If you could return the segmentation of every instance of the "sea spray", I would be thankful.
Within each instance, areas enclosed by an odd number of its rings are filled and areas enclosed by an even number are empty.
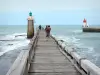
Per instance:
[[[53,35],[58,41],[60,44],[62,44],[63,48],[65,45],[65,47],[67,51],[68,47],[73,48],[76,52],[77,50],[77,52],[81,57],[85,57],[86,58],[92,62],[96,64],[96,63],[98,59],[99,56],[100,58],[100,55],[97,53],[95,51],[93,47],[86,46],[82,43],[79,42],[80,39],[77,39],[73,36],[74,37],[64,36],[59,35],[61,36]],[[92,56],[92,57],[89,56],[93,55]],[[60,41],[61,42],[59,42],[59,41]],[[62,41],[63,41],[64,42],[62,42]],[[94,55],[94,53],[95,53],[95,54]]]
[[[28,45],[29,41],[30,40],[26,39],[26,33],[15,33],[11,35],[7,35],[0,39],[2,43],[0,46],[0,50],[1,48],[0,52],[0,56],[7,52],[17,49],[20,47],[22,47]]]

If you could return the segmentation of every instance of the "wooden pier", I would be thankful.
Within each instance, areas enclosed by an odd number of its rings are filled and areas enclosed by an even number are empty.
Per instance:
[[[99,68],[88,60],[79,56],[77,53],[70,48],[66,48],[68,49],[66,51],[65,48],[63,48],[55,38],[51,36],[52,37],[47,38],[44,30],[38,30],[34,37],[30,40],[29,47],[30,48],[22,50],[20,54],[13,64],[12,67],[11,67],[6,75],[100,75],[100,68]]]
[[[35,55],[31,62],[31,65],[28,73],[30,74],[28,75],[80,75],[79,73],[75,68],[69,61],[60,51],[55,41],[53,40],[55,39],[50,38],[46,38],[45,32],[43,31],[42,30],[39,34],[39,37],[35,51]]]

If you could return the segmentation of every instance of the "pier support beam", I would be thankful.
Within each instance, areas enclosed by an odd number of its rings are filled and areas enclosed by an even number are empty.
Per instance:
[[[27,20],[28,20],[28,21],[27,34],[27,38],[29,39],[33,37],[34,35],[34,20],[32,16],[32,13],[30,11],[29,16]]]

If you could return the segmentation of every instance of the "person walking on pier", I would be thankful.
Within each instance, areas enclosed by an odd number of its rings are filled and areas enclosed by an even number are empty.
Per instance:
[[[41,30],[41,25],[39,25],[39,30]]]
[[[47,25],[45,29],[46,31],[46,37],[49,37],[50,35],[50,33],[51,29],[49,24],[48,27]]]

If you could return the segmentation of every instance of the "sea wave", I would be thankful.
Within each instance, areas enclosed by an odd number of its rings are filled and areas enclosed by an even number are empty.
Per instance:
[[[5,53],[16,49],[20,47],[28,45],[29,41],[30,40],[26,39],[26,33],[14,33],[14,34],[3,36],[5,37],[0,38],[0,44],[1,42],[0,47],[0,56],[1,56]]]
[[[60,36],[54,35],[53,35],[58,41],[61,40],[63,40],[62,44],[61,42],[62,46],[70,47],[74,49],[76,51],[77,51],[78,54],[82,57],[84,57],[88,59],[92,62],[96,64],[97,61],[100,56],[99,53],[95,52],[94,48],[90,46],[86,46],[84,43],[80,42],[80,39],[78,39],[74,36],[66,36],[58,35]],[[92,56],[91,57],[91,55],[92,55]]]
[[[80,30],[75,30],[72,32],[77,33],[82,33],[82,32],[81,28]]]

